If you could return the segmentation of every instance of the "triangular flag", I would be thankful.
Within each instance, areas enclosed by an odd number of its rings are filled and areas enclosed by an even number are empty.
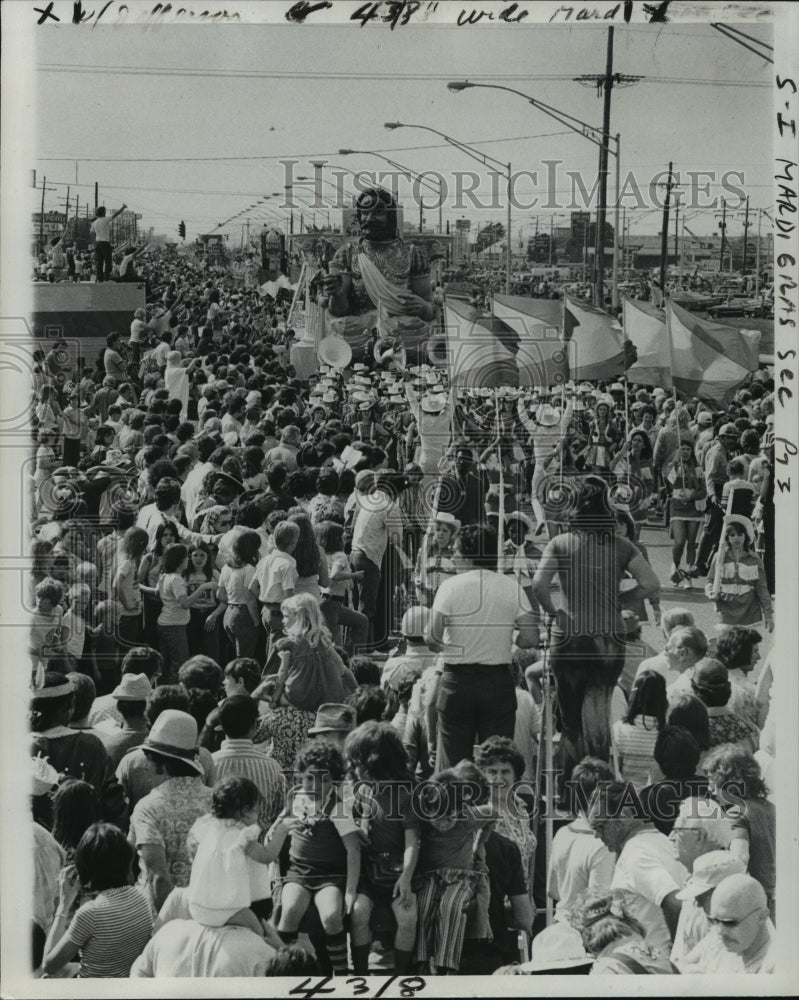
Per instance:
[[[568,360],[561,333],[562,315],[562,302],[555,300],[496,294],[493,299],[492,309],[495,316],[499,317],[516,331],[520,339],[516,358],[519,371],[519,385],[524,386],[547,387],[565,382],[569,377]]]
[[[624,298],[623,303],[623,324],[625,337],[634,344],[637,352],[637,361],[627,371],[627,378],[632,382],[672,389],[671,368],[671,358],[664,312],[647,302]]]
[[[668,301],[666,307],[666,321],[671,343],[672,375],[676,388],[686,393],[724,405],[732,399],[737,389],[750,373],[758,369],[760,332],[755,330],[741,330],[703,319]]]
[[[446,322],[447,357],[451,385],[466,388],[509,386],[516,387],[520,384],[516,357],[519,345],[519,336],[509,325],[497,317],[485,314],[459,299],[447,299],[445,304]]]
[[[590,304],[567,295],[564,299],[564,339],[569,345],[569,358],[570,378],[578,380],[603,380],[619,376],[624,373],[628,360],[621,325],[609,314]]]

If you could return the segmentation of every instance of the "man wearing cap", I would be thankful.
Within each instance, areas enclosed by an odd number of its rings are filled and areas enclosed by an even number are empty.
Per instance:
[[[195,820],[211,810],[212,790],[204,784],[204,773],[197,751],[197,724],[189,713],[168,708],[160,714],[142,745],[143,752],[153,763],[158,774],[167,774],[167,779],[138,801],[131,816],[129,838],[137,849],[142,862],[142,878],[148,889],[156,910],[160,909],[172,888],[188,886],[192,866],[185,839]]]
[[[522,649],[537,646],[539,639],[538,621],[525,594],[514,578],[496,573],[497,555],[497,536],[492,528],[468,524],[458,534],[455,547],[455,561],[461,572],[442,584],[435,597],[425,635],[429,648],[442,652],[444,665],[437,701],[438,723],[437,768],[450,767],[471,756],[474,744],[494,735],[505,736],[513,740],[516,714],[516,697],[511,665],[513,644]]]
[[[686,958],[683,972],[700,972],[706,974],[768,974],[776,971],[775,937],[774,926],[769,918],[765,891],[758,881],[747,874],[739,872],[725,876],[715,887],[710,898],[708,920],[712,930]]]
[[[733,423],[725,423],[720,427],[717,439],[709,449],[705,457],[704,472],[708,494],[708,505],[701,539],[698,548],[696,565],[700,575],[707,575],[709,562],[712,551],[718,546],[721,537],[724,514],[722,502],[724,484],[729,480],[728,467],[738,441],[738,431]]]
[[[114,771],[128,750],[143,744],[149,728],[145,715],[146,702],[152,691],[150,680],[145,673],[136,674],[125,673],[111,695],[116,704],[116,708],[123,721],[121,728],[107,724],[98,731],[105,747]]]
[[[707,917],[712,890],[725,876],[746,870],[743,862],[728,851],[731,835],[731,824],[718,804],[710,800],[689,797],[681,803],[679,813],[669,838],[675,846],[681,863],[693,873],[677,896],[683,902],[671,952],[671,960],[679,965],[691,951],[711,930]]]
[[[395,675],[406,674],[415,674],[417,678],[430,666],[434,664],[438,654],[431,653],[425,643],[424,634],[429,618],[429,612],[426,607],[414,606],[407,609],[402,618],[401,633],[405,641],[405,652],[400,655],[392,655],[385,662],[381,675],[381,686],[385,689],[389,688]]]
[[[333,703],[325,703],[318,708],[314,725],[308,729],[308,737],[313,738],[318,737],[332,742],[342,751],[347,737],[356,727],[356,713],[354,708],[348,705]]]

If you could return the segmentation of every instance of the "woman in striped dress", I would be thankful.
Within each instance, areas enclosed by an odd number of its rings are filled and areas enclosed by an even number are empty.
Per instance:
[[[667,702],[665,678],[656,672],[647,670],[637,676],[632,689],[627,714],[614,724],[612,732],[612,750],[619,780],[632,782],[638,792],[649,783],[650,770],[654,761],[654,748],[659,732],[665,725]]]

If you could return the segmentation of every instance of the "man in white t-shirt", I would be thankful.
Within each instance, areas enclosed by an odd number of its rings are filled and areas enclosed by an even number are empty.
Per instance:
[[[585,809],[599,782],[612,780],[612,772],[606,763],[597,758],[586,757],[574,767],[569,785],[583,802],[575,804],[576,819],[567,826],[558,829],[553,840],[548,873],[548,896],[555,901],[555,921],[570,923],[586,893],[602,893],[609,889],[614,869],[615,859],[606,846],[595,836],[589,824]]]
[[[490,526],[468,525],[461,529],[455,543],[454,561],[459,573],[439,586],[424,636],[429,648],[442,653],[444,664],[437,702],[438,722],[437,769],[452,767],[462,759],[471,757],[474,745],[493,735],[513,738],[516,712],[515,686],[510,664],[514,642],[518,648],[533,648],[539,643],[538,617],[516,578],[499,574],[486,567],[496,567],[497,535]]]
[[[609,890],[621,889],[633,893],[627,911],[645,927],[647,943],[663,957],[668,958],[682,905],[678,895],[690,874],[678,859],[676,849],[665,835],[656,830],[644,812],[631,783],[613,782],[598,787],[592,798],[588,814],[588,821],[594,833],[617,858]]]
[[[105,206],[99,206],[96,210],[96,216],[91,226],[91,230],[95,235],[96,282],[101,283],[110,279],[112,270],[112,256],[111,237],[112,221],[127,207],[124,203],[111,217],[107,217]]]

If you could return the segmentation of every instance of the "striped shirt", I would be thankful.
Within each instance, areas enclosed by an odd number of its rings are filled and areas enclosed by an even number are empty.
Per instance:
[[[150,903],[142,891],[133,885],[103,890],[93,899],[81,906],[76,913],[68,930],[69,939],[80,949],[81,963],[78,975],[82,978],[128,978],[133,963],[143,950],[151,936],[154,916]]]
[[[654,763],[654,748],[658,735],[658,725],[655,717],[638,715],[632,724],[620,720],[614,724],[612,732],[614,746],[619,762],[620,780],[632,782],[638,792],[649,783],[650,770]]]
[[[284,806],[286,793],[285,779],[277,762],[248,739],[233,739],[227,738],[222,742],[220,750],[213,754],[217,781],[230,776],[246,777],[254,783],[260,792],[261,798],[259,802],[259,825],[267,831]]]

